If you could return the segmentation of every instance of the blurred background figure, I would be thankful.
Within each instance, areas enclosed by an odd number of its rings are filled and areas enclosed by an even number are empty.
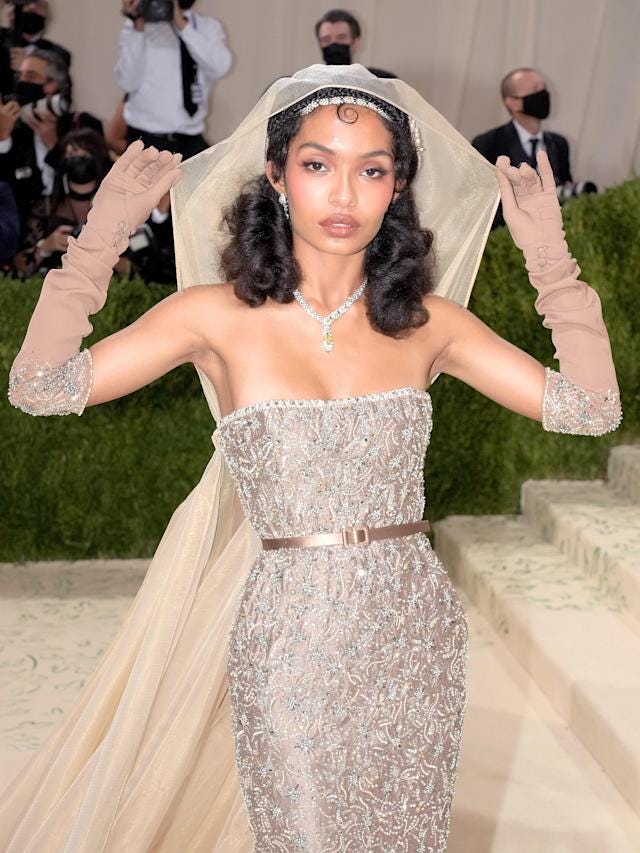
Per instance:
[[[212,83],[229,72],[232,59],[221,23],[215,18],[201,15],[191,9],[196,0],[122,0],[122,12],[125,18],[121,34],[115,73],[117,83],[128,96],[124,105],[123,115],[128,127],[128,140],[142,139],[145,144],[183,154],[184,160],[209,147],[203,135]]]
[[[20,235],[20,224],[18,211],[12,189],[7,182],[0,181],[0,269],[4,274],[10,269],[11,261],[18,247]]]
[[[339,9],[334,9],[327,12],[315,25],[315,34],[326,65],[347,65],[355,61],[354,56],[360,48],[361,42],[361,28],[357,19],[347,11]],[[379,68],[369,67],[370,72],[381,78],[395,78],[396,74]]]
[[[549,116],[551,109],[551,97],[544,78],[537,70],[530,68],[518,68],[509,72],[501,82],[501,95],[505,106],[511,117],[510,122],[476,136],[471,144],[494,165],[498,156],[507,155],[515,166],[525,161],[536,168],[536,150],[546,150],[555,176],[560,201],[587,192],[597,192],[597,187],[591,182],[575,183],[571,174],[569,143],[564,136],[542,128],[542,122]],[[505,224],[500,207],[494,220],[493,227]]]
[[[232,58],[221,22],[214,18],[202,15],[192,9],[197,0],[122,0],[122,13],[125,19],[121,33],[115,72],[116,81],[126,95],[109,123],[109,144],[115,152],[121,153],[128,143],[140,138],[145,145],[181,153],[186,160],[209,147],[204,132],[213,82],[226,75],[231,66]],[[146,281],[175,283],[175,262],[169,197],[168,193],[153,212],[149,220],[132,238],[133,261],[136,270]],[[121,136],[126,126],[126,137]]]
[[[123,98],[118,102],[111,117],[107,123],[105,129],[105,138],[109,149],[116,157],[124,153],[128,145],[128,130],[126,121],[124,117],[124,106],[129,96],[125,94]]]
[[[58,54],[68,68],[71,64],[71,54],[64,46],[43,37],[50,14],[49,3],[44,0],[37,0],[37,2],[24,2],[24,0],[19,0],[12,4],[5,4],[3,11],[5,26],[0,27],[0,91],[6,92],[12,90],[12,84],[19,71],[23,59],[26,54],[35,49],[47,50]]]
[[[68,67],[58,53],[37,48],[23,56],[17,78],[12,91],[3,94],[0,109],[0,179],[10,183],[15,195],[23,225],[33,204],[43,197],[52,194],[55,173],[60,157],[58,141],[72,129],[79,126],[89,126],[102,133],[102,123],[89,113],[72,113],[70,100],[71,84]]]
[[[14,266],[17,272],[24,276],[40,273],[44,275],[49,269],[59,267],[62,255],[66,252],[69,236],[78,236],[86,221],[93,197],[100,183],[112,165],[104,137],[93,129],[83,128],[69,132],[60,142],[61,160],[55,173],[52,193],[43,197],[34,203],[25,223],[19,249],[14,259]]]

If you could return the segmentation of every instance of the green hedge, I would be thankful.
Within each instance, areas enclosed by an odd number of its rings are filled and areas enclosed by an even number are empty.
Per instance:
[[[81,417],[32,418],[10,407],[5,397],[9,365],[18,349],[39,292],[41,281],[0,280],[0,312],[5,330],[0,345],[0,561],[65,558],[147,556],[152,553],[173,510],[196,483],[213,449],[209,438],[214,428],[193,367],[184,366],[130,397],[90,409]],[[622,393],[625,421],[615,433],[597,438],[545,434],[539,423],[509,412],[458,381],[442,375],[431,389],[434,406],[434,429],[426,466],[428,515],[432,521],[453,513],[485,514],[517,511],[520,483],[528,477],[603,477],[610,446],[640,439],[639,322],[637,308],[640,253],[640,180],[631,181],[600,196],[585,196],[564,208],[568,239],[586,280],[600,293]],[[535,292],[528,282],[519,252],[504,228],[490,237],[469,308],[502,336],[557,370],[550,333],[543,328],[533,306]],[[172,287],[113,281],[106,307],[95,319],[90,344],[130,322],[171,291]]]

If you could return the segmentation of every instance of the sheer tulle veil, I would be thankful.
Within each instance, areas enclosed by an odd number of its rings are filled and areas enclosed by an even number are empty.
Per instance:
[[[143,583],[118,632],[72,710],[7,789],[0,808],[0,848],[8,853],[91,853],[131,851],[246,853],[254,849],[236,772],[226,678],[227,637],[243,587],[260,542],[244,517],[222,455],[214,453],[198,484],[173,515],[155,553]],[[221,225],[221,215],[245,182],[264,171],[267,119],[322,87],[345,87],[369,93],[395,105],[410,116],[421,140],[421,165],[413,186],[422,224],[435,232],[436,292],[466,306],[499,197],[493,166],[486,162],[452,126],[412,88],[398,79],[377,79],[360,65],[340,66],[315,65],[273,83],[231,136],[183,164],[183,179],[171,190],[179,288],[221,281],[220,255],[228,237]],[[214,422],[220,415],[215,389],[203,374],[199,374]]]

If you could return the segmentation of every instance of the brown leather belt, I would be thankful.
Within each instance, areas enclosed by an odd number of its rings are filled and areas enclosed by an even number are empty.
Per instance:
[[[371,541],[404,536],[428,531],[431,527],[427,520],[379,527],[370,527],[366,525],[343,528],[338,532],[322,533],[282,538],[265,538],[261,539],[264,550],[292,547],[310,547],[330,545],[354,546],[368,545]]]

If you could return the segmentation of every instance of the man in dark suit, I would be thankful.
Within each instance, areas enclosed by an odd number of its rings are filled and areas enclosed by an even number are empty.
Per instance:
[[[511,121],[477,136],[472,141],[472,145],[494,165],[499,155],[507,155],[515,166],[525,162],[536,168],[536,151],[540,149],[546,150],[558,186],[573,181],[570,165],[569,145],[567,139],[559,134],[542,129],[542,122],[550,113],[550,96],[543,77],[537,70],[529,68],[518,68],[508,73],[501,82],[501,94],[506,108],[511,116]],[[493,227],[505,224],[499,208]]]

